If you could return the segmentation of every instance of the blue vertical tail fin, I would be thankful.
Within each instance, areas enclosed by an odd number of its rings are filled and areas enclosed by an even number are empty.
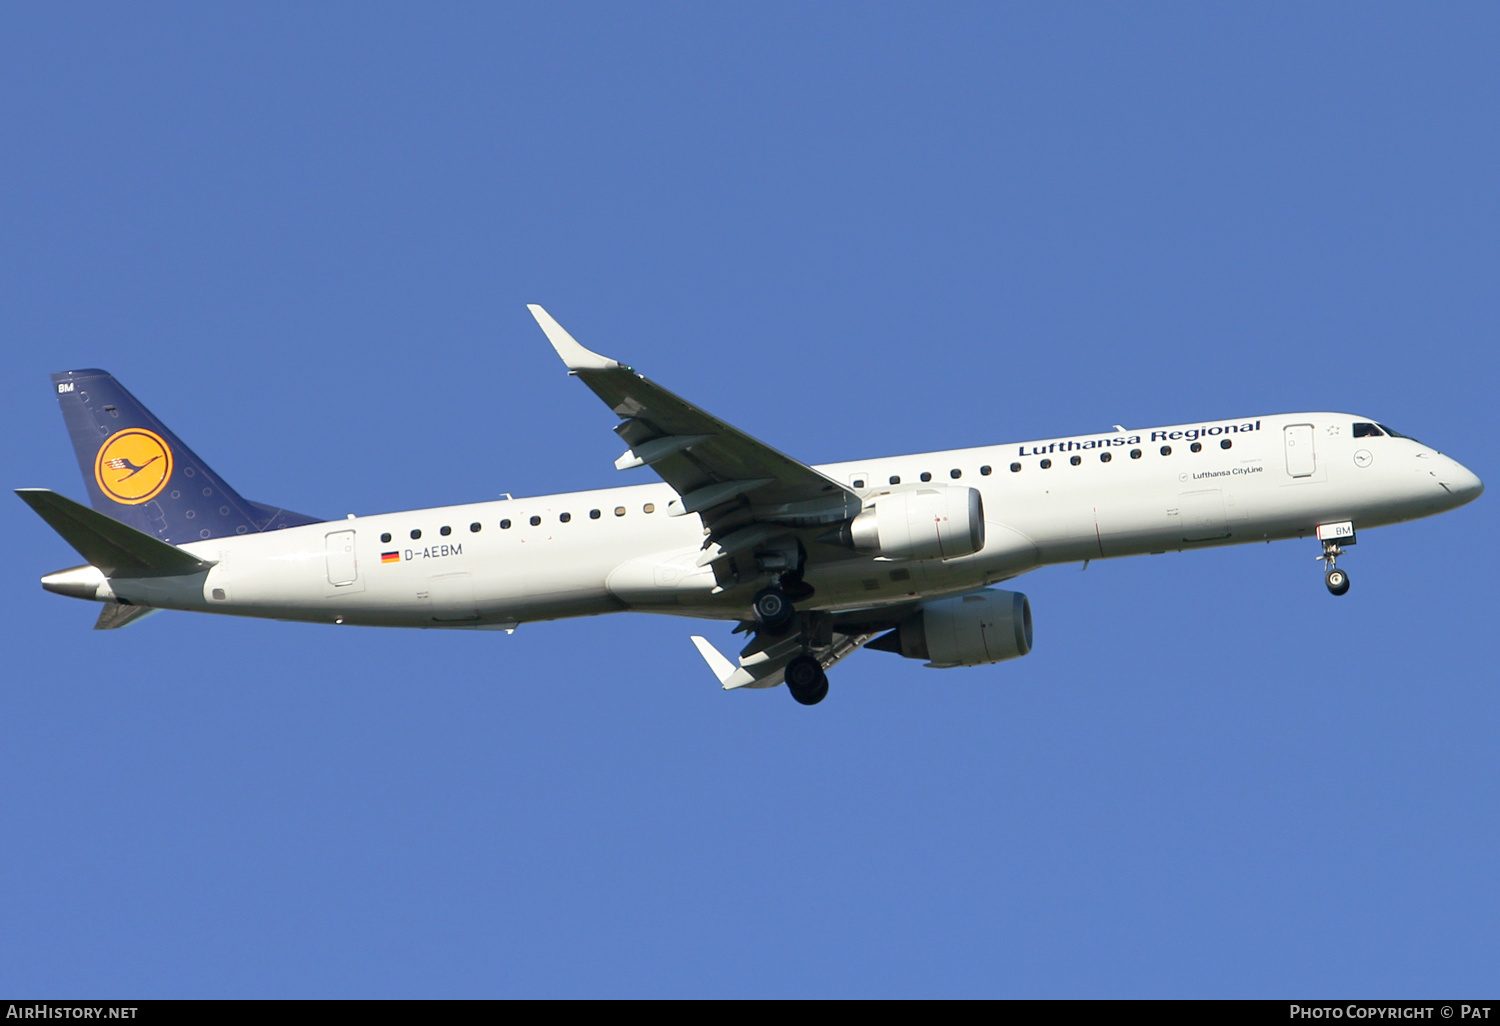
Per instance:
[[[116,520],[172,544],[260,532],[313,523],[321,520],[244,499],[107,372],[95,368],[52,374],[53,384],[94,509]]]

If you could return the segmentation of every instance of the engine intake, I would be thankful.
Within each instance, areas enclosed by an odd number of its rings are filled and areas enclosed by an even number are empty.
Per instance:
[[[928,666],[936,668],[982,665],[1027,655],[1032,647],[1033,631],[1029,601],[1024,594],[996,589],[987,589],[976,593],[926,602],[894,630],[869,643],[867,648],[895,652],[907,658],[930,660]]]
[[[868,507],[840,530],[838,540],[858,551],[895,559],[950,559],[973,554],[984,545],[984,517],[981,493],[973,488],[947,486],[896,491],[875,497]]]

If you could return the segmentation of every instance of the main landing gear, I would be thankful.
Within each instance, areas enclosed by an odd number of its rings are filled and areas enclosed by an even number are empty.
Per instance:
[[[757,624],[757,635],[766,640],[754,643],[768,647],[781,645],[798,646],[805,644],[807,639],[788,638],[779,642],[771,640],[788,633],[797,618],[790,596],[780,587],[774,585],[763,589],[755,595],[752,604]],[[805,651],[789,661],[783,672],[784,680],[794,699],[802,705],[816,705],[825,698],[829,689],[828,680],[819,660]]]
[[[1348,573],[1336,567],[1336,559],[1345,552],[1335,540],[1323,540],[1323,553],[1316,558],[1326,562],[1325,583],[1330,593],[1336,596],[1341,596],[1347,593],[1351,587]]]
[[[809,706],[820,703],[828,694],[829,682],[820,661],[811,651],[831,644],[831,627],[826,614],[814,613],[797,614],[794,602],[811,598],[815,590],[802,579],[801,571],[791,571],[781,574],[754,595],[751,601],[756,639],[741,653],[742,659],[756,650],[774,658],[774,653],[801,650],[785,665],[783,679],[794,699],[800,704]]]
[[[789,572],[782,575],[772,584],[758,591],[751,602],[758,631],[773,636],[781,635],[792,623],[796,615],[793,603],[811,597],[815,592],[814,588],[805,582],[799,572]]]
[[[808,706],[818,704],[827,696],[829,688],[827,677],[819,661],[813,656],[804,654],[796,657],[788,664],[784,672],[784,678],[791,695],[798,703]]]
[[[783,633],[795,617],[795,611],[790,597],[778,586],[773,585],[760,590],[752,599],[752,607],[759,631],[773,636]]]

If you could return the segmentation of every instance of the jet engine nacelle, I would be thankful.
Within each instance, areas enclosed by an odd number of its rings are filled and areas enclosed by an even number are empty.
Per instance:
[[[984,545],[984,519],[981,495],[978,490],[965,487],[945,486],[897,491],[876,497],[868,508],[852,519],[848,527],[848,540],[857,551],[898,559],[950,559],[978,552]]]
[[[926,602],[892,632],[869,643],[868,648],[896,652],[907,658],[926,659],[929,667],[942,668],[988,664],[1027,655],[1032,647],[1032,621],[1029,602],[1024,594],[996,589],[987,589],[975,593]]]

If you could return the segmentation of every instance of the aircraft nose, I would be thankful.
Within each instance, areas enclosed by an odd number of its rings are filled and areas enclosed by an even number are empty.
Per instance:
[[[1483,482],[1469,469],[1450,459],[1451,466],[1440,475],[1443,484],[1462,504],[1470,502],[1479,496],[1484,490]]]

